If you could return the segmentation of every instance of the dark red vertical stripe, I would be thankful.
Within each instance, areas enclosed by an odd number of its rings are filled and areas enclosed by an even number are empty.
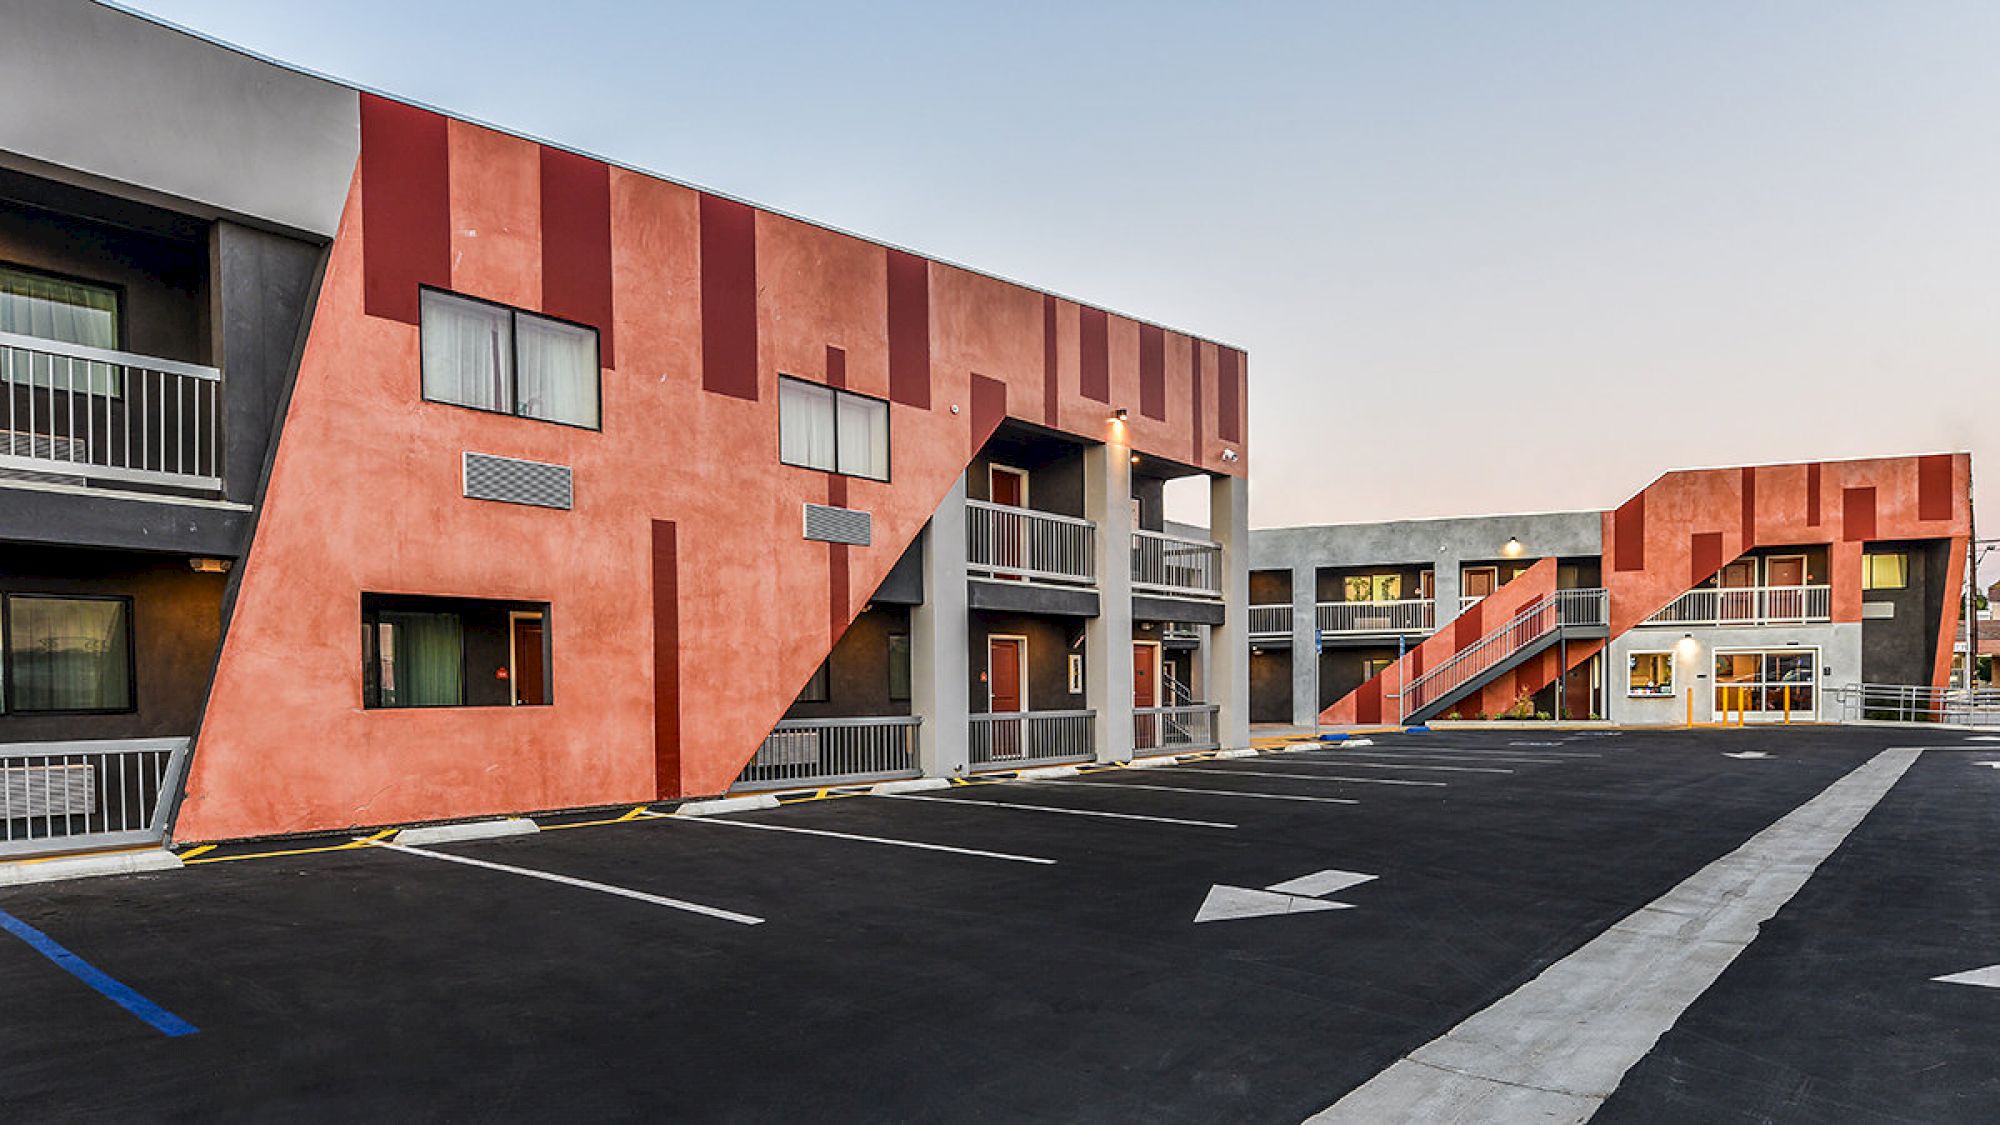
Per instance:
[[[1747,466],[1741,470],[1741,550],[1748,551],[1757,545],[1756,520],[1757,482],[1757,467]]]
[[[544,145],[540,151],[540,213],[542,248],[542,308],[547,314],[594,326],[599,332],[601,366],[614,367],[612,260],[609,170],[606,164]]]
[[[847,385],[846,376],[845,351],[840,347],[828,345],[825,350],[825,370],[827,386],[844,389]]]
[[[1381,722],[1383,711],[1382,688],[1382,674],[1378,673],[1361,685],[1356,694],[1356,721],[1362,724],[1372,724]]]
[[[681,769],[682,747],[680,703],[680,660],[679,653],[677,529],[675,522],[652,520],[653,573],[654,689],[656,774],[656,797],[667,800],[681,796]]]
[[[1821,504],[1822,476],[1822,467],[1818,462],[1807,465],[1806,523],[1811,527],[1819,527],[1822,521]]]
[[[1058,340],[1059,332],[1058,307],[1057,299],[1051,295],[1044,295],[1043,302],[1044,343],[1043,356],[1044,423],[1051,428],[1059,428],[1060,411],[1059,354]]]
[[[449,166],[446,118],[437,114],[363,92],[359,99],[363,233],[364,308],[367,314],[415,324],[419,321],[419,285],[451,286]]]
[[[1463,651],[1478,641],[1483,634],[1482,624],[1485,602],[1476,602],[1462,611],[1453,623],[1453,644],[1455,652]]]
[[[1166,417],[1165,337],[1163,330],[1155,326],[1141,324],[1140,329],[1139,373],[1140,377],[1140,413],[1145,417],[1164,421]]]
[[[1411,665],[1409,672],[1409,682],[1413,683],[1424,675],[1425,667],[1424,647],[1420,644],[1415,648],[1410,650],[1408,654]]]
[[[757,360],[758,339],[755,210],[741,203],[704,194],[700,198],[700,270],[703,389],[755,402],[759,398]]]
[[[1080,309],[1080,367],[1079,390],[1082,395],[1101,403],[1110,404],[1109,348],[1108,317],[1103,310],[1085,306]]]
[[[1236,443],[1242,441],[1240,385],[1241,379],[1241,352],[1223,347],[1219,352],[1220,363],[1218,381],[1218,437],[1221,441]]]
[[[1863,541],[1875,538],[1877,522],[1877,497],[1875,487],[1847,488],[1843,490],[1843,522],[1842,537],[1844,541]]]
[[[1191,412],[1192,430],[1192,457],[1190,464],[1200,466],[1204,464],[1205,456],[1204,375],[1204,346],[1201,340],[1192,340],[1192,408]]]
[[[1007,415],[1007,388],[1005,383],[973,372],[971,376],[971,453],[977,455]]]
[[[850,548],[845,544],[829,544],[828,653],[836,645],[850,623],[851,615],[849,602]]]
[[[1952,456],[1947,454],[1921,456],[1918,460],[1918,518],[1925,520],[1949,520],[1953,511],[1952,482]]]
[[[1721,569],[1724,561],[1723,535],[1719,532],[1692,534],[1690,538],[1690,587],[1704,581]]]
[[[897,250],[887,250],[887,316],[889,352],[890,396],[893,402],[928,410],[931,402],[931,356],[929,290],[929,264],[926,259]]]
[[[1641,492],[1616,510],[1613,516],[1613,542],[1615,553],[1614,570],[1622,572],[1645,570],[1645,493]]]

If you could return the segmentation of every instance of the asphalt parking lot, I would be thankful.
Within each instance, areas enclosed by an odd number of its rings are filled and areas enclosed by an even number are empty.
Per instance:
[[[260,859],[224,849],[180,871],[0,889],[0,914],[19,923],[0,946],[0,1106],[9,1120],[669,1117],[708,1120],[1100,1120],[1296,1122],[1370,1091],[1471,1017],[1514,1001],[1676,889],[1784,820],[1846,777],[1879,767],[1884,748],[1924,746],[1830,854],[1752,940],[1590,1104],[1603,1120],[1995,1120],[2000,1107],[2000,990],[1930,979],[2000,963],[2000,768],[2000,747],[1951,732],[1823,728],[1682,732],[1490,731],[1383,735],[1367,746],[1284,748],[1251,758],[957,787],[912,795],[831,797],[701,820],[645,814],[503,839],[402,850],[376,843]],[[64,971],[22,928],[93,965],[146,1006],[137,1011]],[[1573,1026],[1622,1034],[1612,1009]]]

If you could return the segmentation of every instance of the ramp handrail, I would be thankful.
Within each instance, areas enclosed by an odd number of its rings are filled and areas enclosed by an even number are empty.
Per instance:
[[[1942,688],[1926,685],[1851,683],[1833,689],[1834,698],[1841,704],[1842,722],[1888,721],[1893,722],[1935,722],[1962,725],[2000,727],[2000,688]]]

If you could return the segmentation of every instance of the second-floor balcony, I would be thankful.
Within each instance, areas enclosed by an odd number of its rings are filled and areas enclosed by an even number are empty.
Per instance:
[[[1801,586],[1715,587],[1690,590],[1641,624],[1647,625],[1748,625],[1822,623],[1831,621],[1830,587],[1826,585]]]
[[[1092,521],[1030,509],[968,499],[966,503],[967,531],[967,570],[975,576],[1014,581],[1031,581],[1073,586],[1092,586],[1096,583],[1095,540],[1096,528]]]
[[[5,394],[4,419],[0,419],[0,470],[37,479],[148,485],[217,493],[222,489],[221,374],[216,368],[0,331],[0,392]]]
[[[1253,638],[1289,638],[1292,633],[1292,616],[1293,608],[1290,603],[1253,605],[1249,608],[1248,631]]]
[[[1316,610],[1317,626],[1322,633],[1348,635],[1378,635],[1427,634],[1435,629],[1435,599],[1424,598],[1385,601],[1319,602]]]
[[[1132,583],[1136,592],[1215,600],[1222,597],[1222,570],[1221,545],[1215,542],[1148,531],[1135,531],[1132,538]]]

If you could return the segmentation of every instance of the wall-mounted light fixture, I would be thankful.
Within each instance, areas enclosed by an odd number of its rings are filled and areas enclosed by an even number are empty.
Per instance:
[[[1125,408],[1117,408],[1113,414],[1113,418],[1118,421],[1122,422],[1128,419],[1128,410]]]
[[[1221,459],[1226,463],[1233,463],[1239,460],[1240,456],[1236,450],[1225,448],[1221,454]]]
[[[187,560],[191,570],[200,573],[227,573],[231,567],[231,561],[227,559],[198,557]]]
[[[1519,558],[1524,552],[1525,548],[1518,538],[1511,536],[1501,548],[1502,555],[1509,558]]]
[[[1135,465],[1140,464],[1142,460],[1141,456],[1135,453],[1130,456],[1130,462]]]
[[[1686,657],[1691,658],[1698,652],[1698,644],[1691,633],[1685,633],[1683,637],[1678,643],[1679,652]]]

